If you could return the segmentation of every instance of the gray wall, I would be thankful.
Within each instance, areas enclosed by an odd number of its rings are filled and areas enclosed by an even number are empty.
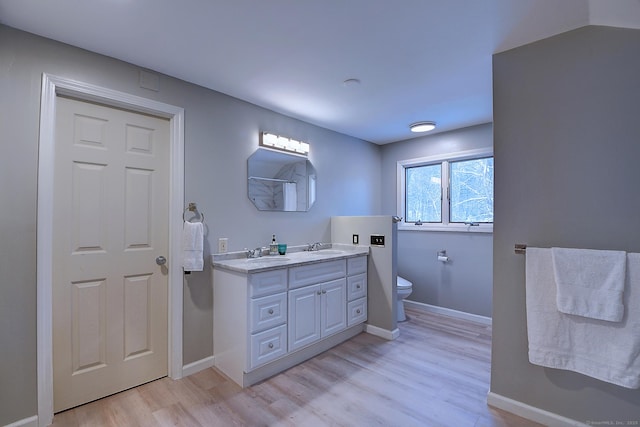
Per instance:
[[[0,351],[0,426],[35,415],[37,411],[36,356],[36,218],[38,135],[41,77],[44,72],[156,100],[185,108],[185,202],[194,201],[205,215],[208,229],[205,253],[217,248],[218,237],[229,237],[229,250],[268,244],[274,232],[282,243],[297,244],[330,240],[330,217],[334,215],[378,215],[380,207],[380,149],[375,145],[295,120],[198,86],[160,75],[160,90],[156,92],[140,88],[138,84],[139,68],[113,59],[0,26],[0,143],[3,154],[0,158]],[[318,172],[317,203],[308,213],[285,212],[259,212],[247,198],[246,164],[248,158],[257,147],[259,130],[266,130],[311,142],[310,158]],[[184,289],[184,364],[193,362],[212,355],[212,290],[210,274],[206,271],[187,276]]]
[[[640,179],[638,129],[640,90],[640,31],[591,26],[579,29],[494,56],[495,211],[494,242],[494,293],[492,369],[491,392],[582,422],[639,420],[640,416],[640,391],[626,389],[571,372],[534,366],[528,362],[527,331],[525,313],[524,256],[514,254],[514,243],[543,247],[558,246],[622,250],[640,253],[640,200],[637,196]]]
[[[414,301],[484,316],[490,317],[492,306],[493,257],[492,250],[492,233],[429,232],[425,231],[408,231],[398,230],[398,274],[413,283],[413,292],[408,299]],[[455,131],[417,138],[388,145],[382,146],[382,201],[384,214],[396,215],[397,197],[397,161],[439,155],[460,151],[492,147],[493,139],[491,123],[462,129]],[[438,250],[446,250],[452,261],[445,264],[436,260]]]

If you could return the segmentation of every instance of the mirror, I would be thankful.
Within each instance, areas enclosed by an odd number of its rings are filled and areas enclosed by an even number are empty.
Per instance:
[[[266,149],[260,148],[248,158],[248,197],[259,211],[308,211],[314,203],[316,196],[316,172],[311,162],[304,157]]]

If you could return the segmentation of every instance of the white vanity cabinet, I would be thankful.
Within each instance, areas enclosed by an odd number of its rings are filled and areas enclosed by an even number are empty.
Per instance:
[[[286,267],[264,267],[243,272],[236,268],[219,268],[214,264],[213,274],[214,286],[214,365],[234,381],[243,387],[253,384],[318,354],[363,331],[367,315],[367,254],[361,256],[310,262],[302,262]]]
[[[339,260],[293,267],[289,269],[289,292],[288,305],[290,316],[288,339],[289,339],[289,351],[296,350],[346,328],[346,282],[347,260]]]
[[[243,385],[243,374],[285,355],[288,351],[287,338],[287,267],[260,272],[247,274],[215,268],[213,272],[214,288],[214,364],[238,384]]]
[[[362,257],[352,258],[347,260],[347,327],[360,323],[367,321],[367,256]]]
[[[289,291],[288,305],[290,316],[289,331],[288,335],[289,343],[289,351],[296,350],[346,328],[346,282],[344,278],[320,284],[311,285]]]
[[[249,298],[248,312],[249,316],[249,331],[250,335],[248,369],[250,370],[276,359],[287,352],[287,291],[286,268],[248,275]]]

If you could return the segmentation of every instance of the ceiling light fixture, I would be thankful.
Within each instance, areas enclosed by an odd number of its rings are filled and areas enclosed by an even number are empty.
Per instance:
[[[417,122],[410,125],[410,128],[411,132],[418,133],[425,132],[433,130],[436,126],[435,122],[428,121],[424,121],[422,122]]]
[[[303,142],[269,133],[265,132],[260,132],[259,145],[268,148],[287,152],[306,156],[308,155],[310,147],[308,143]]]

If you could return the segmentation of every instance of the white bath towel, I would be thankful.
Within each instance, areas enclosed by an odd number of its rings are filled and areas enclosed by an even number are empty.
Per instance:
[[[182,241],[182,256],[183,254],[182,265],[185,271],[202,271],[204,263],[203,258],[203,242],[204,236],[203,223],[199,222],[194,223],[186,221],[183,226]]]
[[[557,291],[557,309],[563,313],[616,322],[621,321],[624,313],[623,296],[626,266],[626,253],[622,251],[614,251],[562,248],[552,248],[553,269]]]
[[[627,254],[627,264],[624,297],[624,304],[627,308],[622,321],[617,323],[565,314],[557,310],[556,301],[556,289],[552,263],[551,249],[545,249],[526,247],[526,311],[529,348],[529,361],[534,364],[547,367],[568,370],[581,373],[597,379],[632,389],[640,389],[640,254]]]

